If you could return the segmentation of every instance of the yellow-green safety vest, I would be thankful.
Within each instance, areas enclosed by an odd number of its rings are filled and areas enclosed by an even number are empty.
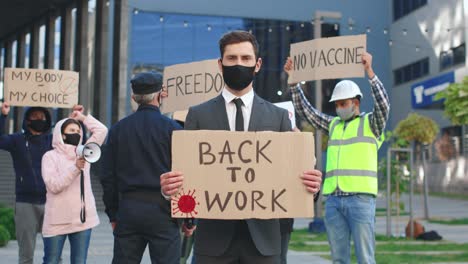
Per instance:
[[[356,193],[368,193],[373,195],[377,195],[378,187],[378,179],[377,175],[378,167],[378,150],[382,143],[382,139],[377,139],[370,128],[369,117],[369,113],[353,119],[345,127],[345,122],[338,117],[334,118],[330,123],[329,128],[329,138],[327,152],[326,174],[323,189],[323,195],[332,194],[339,186],[340,191]]]

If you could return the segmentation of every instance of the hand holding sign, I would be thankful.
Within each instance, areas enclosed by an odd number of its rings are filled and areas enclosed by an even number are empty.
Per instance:
[[[368,76],[368,78],[372,79],[375,75],[375,74],[372,68],[372,56],[370,53],[366,52],[365,51],[362,55],[362,62],[364,66],[364,68]]]
[[[301,177],[303,183],[306,187],[307,191],[311,192],[311,193],[315,194],[319,192],[322,180],[322,174],[320,171],[313,169],[315,170],[310,170],[304,171]]]
[[[168,93],[166,87],[165,89],[165,85],[162,85],[161,96],[161,98],[166,98],[168,97]]]
[[[184,234],[185,237],[189,237],[193,235],[193,233],[196,229],[196,225],[191,226],[193,227],[188,228],[185,222],[184,223],[182,226],[182,230]]]
[[[10,106],[8,102],[3,102],[1,110],[1,113],[5,116],[7,116],[8,115],[10,110]]]
[[[289,76],[293,70],[293,63],[291,57],[287,57],[284,67],[284,69],[285,73]],[[292,86],[294,86],[298,83],[288,83]]]
[[[84,109],[83,105],[74,105],[72,109],[72,111],[78,111],[82,113],[84,113]]]
[[[79,121],[84,122],[84,121],[86,117],[84,114],[79,111],[74,111],[70,114],[69,118],[75,119],[75,120]]]
[[[180,188],[183,184],[183,173],[178,171],[173,171],[162,174],[160,177],[160,183],[162,191],[164,195],[171,196],[178,193],[178,192]]]

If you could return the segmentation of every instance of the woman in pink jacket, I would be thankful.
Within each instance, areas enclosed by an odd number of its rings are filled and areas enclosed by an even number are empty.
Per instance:
[[[99,224],[99,219],[97,213],[90,180],[90,165],[82,158],[78,158],[75,151],[77,145],[81,144],[82,130],[79,121],[81,121],[92,134],[86,143],[93,142],[101,145],[107,134],[107,128],[90,115],[84,116],[80,111],[74,111],[71,116],[58,122],[54,128],[52,145],[53,149],[44,155],[42,161],[42,174],[47,190],[47,199],[45,205],[45,212],[42,230],[44,245],[44,263],[59,263],[65,240],[68,237],[70,243],[72,264],[86,263],[87,255],[91,233],[91,229]],[[82,200],[80,182],[81,170],[84,174],[84,204]]]

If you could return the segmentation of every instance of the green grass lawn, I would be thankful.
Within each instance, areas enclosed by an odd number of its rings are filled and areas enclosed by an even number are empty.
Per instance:
[[[468,253],[458,254],[452,254],[430,255],[425,255],[403,254],[382,254],[378,253],[380,254],[376,254],[376,263],[383,264],[392,264],[409,263],[413,264],[424,263],[432,263],[441,262],[448,263],[452,262],[461,263],[466,263],[468,260]],[[331,260],[331,255],[319,255],[322,257]],[[353,255],[351,263],[357,263],[357,258]]]
[[[317,234],[313,234],[308,232],[308,229],[304,228],[302,229],[295,229],[293,233],[292,231],[291,237],[291,241],[301,242],[308,241],[328,241],[326,233]]]
[[[405,238],[399,238],[387,237],[383,235],[376,235],[376,242],[384,242],[376,245],[376,263],[416,263],[439,262],[468,262],[468,243],[464,244],[451,243],[447,242],[442,243],[438,242],[428,242],[421,244],[422,240],[409,240]],[[292,234],[289,247],[291,250],[307,252],[330,252],[329,244],[310,244],[310,242],[322,241],[327,241],[326,234],[311,234],[305,229],[296,229]],[[423,255],[415,254],[414,252],[445,252],[442,254],[433,253],[435,254]],[[330,259],[330,255],[328,254],[321,257]],[[354,254],[352,262],[356,262]],[[452,251],[455,253],[450,253]]]
[[[291,241],[303,242],[308,241],[328,241],[326,233],[319,234],[315,234],[309,233],[307,229],[303,228],[304,229],[295,229],[291,236]],[[412,241],[414,240],[409,240],[405,238],[395,237],[388,237],[384,235],[377,234],[376,237],[376,241]]]
[[[376,208],[376,216],[386,216],[387,214],[387,209],[385,208]],[[400,210],[400,216],[405,216],[409,215],[409,213],[402,210]],[[396,209],[392,209],[392,216],[396,216],[397,214],[397,213]]]
[[[445,243],[443,244],[432,244],[429,242],[425,244],[414,244],[403,242],[393,242],[386,244],[377,244],[377,253],[380,251],[394,251],[392,252],[401,251],[406,251],[410,252],[421,251],[466,251],[468,254],[468,244]],[[306,244],[305,242],[296,242],[290,241],[290,249],[298,251],[309,251],[313,252],[330,251],[329,245]]]
[[[427,222],[439,224],[452,225],[468,225],[468,218],[462,218],[458,219],[431,219]]]
[[[444,198],[455,199],[464,200],[468,200],[468,195],[466,194],[454,194],[450,193],[436,192],[430,192],[429,194],[430,196],[434,196]],[[420,192],[416,191],[415,190],[415,194],[421,194]]]

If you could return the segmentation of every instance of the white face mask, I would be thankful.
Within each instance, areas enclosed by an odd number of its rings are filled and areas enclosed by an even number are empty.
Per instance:
[[[354,103],[352,103],[352,105],[346,108],[340,108],[336,109],[337,115],[344,121],[346,121],[353,117],[354,115],[355,110]]]

